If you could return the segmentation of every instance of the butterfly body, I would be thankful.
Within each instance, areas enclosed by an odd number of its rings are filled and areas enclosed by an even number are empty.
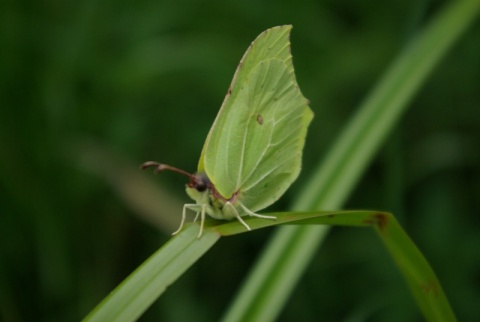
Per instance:
[[[187,184],[186,188],[186,192],[189,197],[196,201],[196,204],[195,204],[189,208],[194,208],[194,206],[200,206],[196,208],[205,207],[205,212],[213,218],[223,220],[230,220],[234,218],[234,216],[229,209],[225,208],[225,204],[228,202],[234,205],[236,199],[236,195],[231,196],[230,198],[226,198],[220,195],[208,178],[205,174],[197,174],[194,176],[202,178],[202,179],[206,184],[204,189],[203,185],[198,186],[196,183]]]
[[[203,230],[203,226],[206,214],[215,219],[222,220],[231,220],[235,218],[243,224],[248,231],[250,228],[240,216],[248,215],[266,219],[275,219],[275,217],[256,214],[247,209],[240,200],[241,198],[240,191],[237,191],[228,198],[223,196],[218,192],[213,184],[204,173],[193,175],[186,187],[186,192],[189,197],[196,201],[196,204],[185,204],[183,210],[182,221],[179,229],[174,234],[180,231],[184,223],[186,211],[188,209],[194,211],[201,216],[201,225],[199,233],[199,238],[201,235]]]

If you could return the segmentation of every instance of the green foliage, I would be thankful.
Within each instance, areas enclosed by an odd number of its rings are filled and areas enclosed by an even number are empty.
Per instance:
[[[117,285],[164,242],[179,223],[184,196],[183,178],[165,174],[154,185],[136,170],[139,163],[150,157],[194,171],[203,143],[224,96],[241,54],[258,32],[274,25],[292,23],[296,77],[316,116],[309,131],[301,176],[287,194],[269,210],[285,210],[307,181],[314,168],[381,75],[408,42],[437,11],[440,2],[403,1],[399,2],[347,1],[340,2],[286,1],[264,4],[257,1],[228,2],[182,1],[173,3],[151,2],[7,2],[0,4],[0,150],[0,312],[4,321],[39,320],[76,321],[83,317]],[[478,23],[461,38],[411,102],[408,110],[343,207],[384,209],[394,213],[433,266],[460,321],[480,318],[479,293],[475,283],[480,265],[478,199],[480,188],[478,85],[480,81]],[[279,320],[286,321],[301,317],[303,321],[330,320],[367,317],[371,320],[418,320],[419,313],[393,263],[386,262],[384,249],[367,231],[344,228],[333,230],[283,307]],[[270,233],[262,230],[222,240],[180,279],[144,316],[144,320],[216,320],[226,310]],[[307,249],[309,240],[299,238],[295,242]]]

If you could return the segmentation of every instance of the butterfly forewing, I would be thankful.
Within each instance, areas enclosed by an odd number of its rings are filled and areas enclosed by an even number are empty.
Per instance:
[[[206,148],[215,132],[221,131],[223,124],[222,125],[221,115],[229,111],[237,93],[234,89],[238,89],[240,83],[244,81],[246,77],[257,64],[262,61],[274,58],[282,60],[290,67],[289,71],[293,74],[293,66],[291,62],[292,59],[289,44],[289,37],[292,25],[286,25],[271,28],[263,32],[254,40],[245,53],[238,66],[219,112],[210,130],[201,153],[198,166],[198,172],[205,172],[205,153]]]
[[[288,37],[291,27],[285,26],[271,29],[259,36],[249,49],[242,60],[231,87],[206,141],[199,168],[204,167],[207,174],[219,193],[227,199],[236,193],[244,205],[252,211],[263,209],[279,198],[296,178],[300,170],[301,156],[307,127],[313,115],[308,106],[308,102],[301,93],[295,80],[291,60]]]

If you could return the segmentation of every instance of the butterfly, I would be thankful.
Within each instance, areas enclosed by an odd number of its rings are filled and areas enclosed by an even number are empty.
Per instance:
[[[228,220],[236,219],[249,231],[249,225],[242,219],[244,215],[273,220],[274,216],[261,215],[256,212],[264,209],[279,199],[298,176],[301,168],[302,153],[308,127],[313,117],[313,113],[309,107],[309,101],[302,95],[295,78],[289,39],[292,25],[285,25],[268,29],[259,35],[250,45],[239,64],[222,105],[206,139],[195,174],[164,164],[153,161],[144,162],[139,168],[155,167],[155,172],[170,170],[187,176],[189,180],[186,186],[186,192],[196,203],[184,204],[180,227],[173,234],[180,232],[185,222],[187,209],[196,212],[195,221],[200,215],[200,227],[198,238],[202,235],[206,213],[215,219]]]

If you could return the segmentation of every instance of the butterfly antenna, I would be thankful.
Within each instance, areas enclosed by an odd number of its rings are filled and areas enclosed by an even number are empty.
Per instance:
[[[155,167],[154,172],[156,174],[162,171],[167,170],[168,170],[179,173],[188,177],[191,179],[195,176],[181,169],[164,164],[153,161],[147,161],[140,166],[140,169],[143,170],[147,168],[154,167]]]

